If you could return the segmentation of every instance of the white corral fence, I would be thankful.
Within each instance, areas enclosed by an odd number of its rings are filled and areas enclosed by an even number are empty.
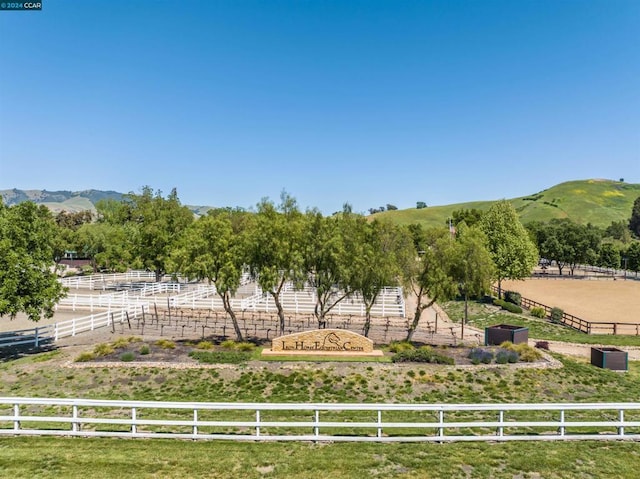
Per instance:
[[[442,442],[467,441],[586,440],[640,440],[640,403],[538,404],[297,404],[166,402],[0,397],[0,435],[108,436],[115,437],[246,440],[261,441],[342,441],[365,442]]]

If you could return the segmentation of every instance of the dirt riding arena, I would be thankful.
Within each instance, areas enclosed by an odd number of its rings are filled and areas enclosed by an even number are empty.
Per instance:
[[[551,307],[559,307],[568,313],[588,321],[595,322],[640,323],[640,281],[620,279],[616,280],[552,279],[529,279],[522,281],[504,281],[501,289],[517,291],[524,297]]]

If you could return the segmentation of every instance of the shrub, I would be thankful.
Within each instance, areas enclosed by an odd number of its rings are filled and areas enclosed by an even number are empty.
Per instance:
[[[551,309],[550,318],[551,316],[551,321],[555,323],[562,323],[562,319],[564,314],[564,312],[561,308],[555,307]]]
[[[119,338],[115,341],[112,344],[115,349],[123,348],[127,346],[129,344],[135,342],[140,342],[141,340],[140,338],[132,336],[128,337],[123,337]]]
[[[139,351],[140,354],[143,355],[147,355],[150,353],[150,349],[148,345],[144,344],[145,345],[142,345]]]
[[[516,363],[519,358],[519,354],[513,350],[500,349],[496,355],[496,363],[501,364],[512,363]]]
[[[204,350],[208,350],[213,349],[213,343],[209,341],[200,341],[195,347],[198,349]]]
[[[546,312],[544,308],[540,307],[534,307],[530,310],[530,314],[535,317],[540,318],[542,319],[546,317]]]
[[[223,348],[226,349],[235,349],[236,342],[233,340],[229,339],[224,341],[219,345]]]
[[[240,342],[242,343],[237,343],[235,349],[239,351],[245,352],[249,352],[254,350],[256,346],[252,343],[248,342]]]
[[[129,351],[127,352],[125,352],[120,355],[120,360],[124,362],[129,362],[134,360],[135,359],[135,355],[133,352]]]
[[[480,364],[478,363],[489,364],[493,360],[494,356],[492,352],[481,348],[472,348],[467,358],[471,359],[472,364]]]
[[[83,352],[74,360],[77,362],[85,362],[93,360],[96,358],[96,354],[92,352]]]
[[[398,352],[392,358],[392,362],[418,362],[423,363],[444,364],[453,365],[454,361],[452,357],[445,356],[434,351],[428,347],[424,347],[417,349],[411,349]]]
[[[160,339],[155,342],[155,345],[160,347],[162,349],[175,349],[176,346],[174,342],[169,340],[164,339]]]
[[[519,356],[519,359],[524,362],[533,362],[538,360],[542,358],[542,355],[539,351],[525,343],[515,344],[507,341],[502,343],[500,347],[504,349],[516,352]]]
[[[114,353],[115,351],[114,347],[110,344],[106,343],[100,343],[94,347],[94,352],[96,356],[105,356]]]
[[[493,304],[497,306],[503,307],[505,303],[502,299],[496,298],[493,299]]]
[[[505,291],[504,294],[504,300],[509,303],[519,306],[521,306],[521,294],[515,291]]]
[[[389,351],[395,353],[399,353],[405,351],[409,351],[415,349],[413,345],[409,342],[405,341],[392,341],[389,345]]]

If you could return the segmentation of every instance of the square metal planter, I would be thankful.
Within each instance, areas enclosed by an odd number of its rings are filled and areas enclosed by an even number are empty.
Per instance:
[[[615,348],[599,348],[591,347],[591,364],[598,367],[619,371],[628,371],[628,352]]]
[[[528,328],[525,327],[503,324],[486,327],[485,330],[485,345],[498,345],[506,341],[509,341],[515,344],[528,342]]]

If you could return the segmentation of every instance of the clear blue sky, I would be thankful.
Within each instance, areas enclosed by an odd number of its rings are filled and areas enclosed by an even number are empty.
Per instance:
[[[109,189],[128,193],[147,185],[167,193],[174,185],[185,204],[250,207],[266,196],[276,199],[284,188],[304,207],[315,206],[329,214],[349,201],[357,212],[389,203],[405,208],[424,200],[428,205],[523,196],[571,179],[608,178],[640,183],[640,0],[375,1],[243,0],[214,1],[44,0],[41,12],[0,12],[0,189]]]

